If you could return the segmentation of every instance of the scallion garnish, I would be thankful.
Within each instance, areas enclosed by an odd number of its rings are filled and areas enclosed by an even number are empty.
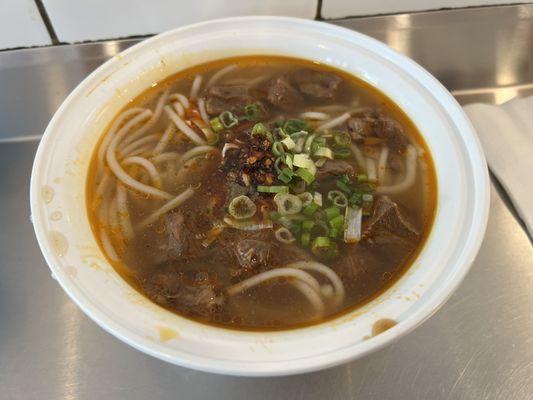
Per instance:
[[[223,126],[228,129],[233,127],[237,125],[239,121],[238,119],[232,112],[228,111],[224,111],[218,117]]]
[[[328,220],[331,220],[336,217],[340,215],[340,210],[339,208],[335,206],[333,206],[326,208],[324,211],[326,214]]]
[[[211,127],[214,132],[219,132],[225,129],[224,126],[218,117],[215,117],[209,121],[209,123]]]
[[[311,203],[303,209],[303,213],[308,216],[311,216],[321,207],[315,203]]]
[[[261,185],[257,186],[257,191],[263,193],[289,193],[289,187],[287,186],[266,186]]]
[[[304,168],[299,168],[295,173],[304,181],[308,184],[311,184],[315,179],[315,177],[308,169]]]
[[[247,104],[244,108],[245,118],[250,121],[256,121],[260,119],[266,115],[266,113],[264,107],[260,102],[255,102],[257,103]]]
[[[273,152],[274,156],[279,157],[283,156],[285,153],[285,151],[281,142],[275,141],[272,145],[272,154]]]
[[[291,134],[301,131],[309,131],[309,126],[307,122],[303,120],[299,119],[290,119],[286,121],[285,121],[283,125],[283,129],[286,133]]]

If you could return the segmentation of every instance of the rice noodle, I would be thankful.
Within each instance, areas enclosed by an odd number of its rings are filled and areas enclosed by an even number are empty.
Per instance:
[[[103,173],[102,177],[95,191],[94,201],[100,201],[104,196],[107,192],[110,187],[111,179],[111,175],[108,171],[106,168]]]
[[[111,241],[104,228],[102,227],[100,230],[100,239],[106,255],[114,261],[118,261],[119,257],[111,242]]]
[[[350,146],[350,148],[352,152],[353,153],[357,163],[363,170],[366,170],[367,165],[366,164],[365,158],[363,154],[356,144],[352,143]]]
[[[181,159],[181,155],[179,153],[173,152],[167,152],[155,156],[150,159],[154,164],[161,163],[159,162],[164,162],[174,160],[177,162]]]
[[[123,164],[126,165],[134,164],[139,165],[147,171],[154,186],[161,189],[162,185],[161,178],[156,168],[150,161],[145,158],[136,156],[132,156],[123,160]]]
[[[130,239],[134,237],[134,233],[129,214],[127,203],[127,190],[123,185],[119,184],[117,187],[116,201],[118,214],[118,220],[121,231],[125,239]]]
[[[377,179],[377,174],[375,161],[372,158],[368,157],[366,159],[366,168],[368,180],[371,182],[375,182]]]
[[[345,112],[337,117],[330,120],[320,125],[316,128],[316,131],[321,131],[334,128],[335,127],[340,125],[346,121],[350,118],[350,114],[349,112]]]
[[[183,118],[185,115],[185,110],[183,106],[180,102],[174,102],[172,104],[178,115]]]
[[[379,158],[378,165],[378,172],[377,170],[379,184],[380,183],[384,184],[382,183],[385,181],[386,173],[386,169],[389,152],[389,148],[386,146],[384,146],[381,151]]]
[[[137,227],[142,229],[154,222],[161,216],[182,204],[194,195],[194,191],[191,187],[187,189],[155,211],[139,223]]]
[[[236,64],[231,64],[221,69],[211,76],[206,85],[207,88],[209,88],[215,84],[217,82],[223,77],[238,68]]]
[[[161,154],[164,150],[172,138],[175,132],[176,132],[176,128],[174,124],[170,123],[165,130],[159,141],[156,145],[152,153],[155,156]]]
[[[417,149],[412,145],[408,145],[406,153],[406,171],[404,179],[400,182],[392,185],[386,186],[378,186],[376,189],[376,193],[383,194],[396,194],[401,192],[407,189],[412,186],[415,182],[416,177],[417,157]]]
[[[198,102],[198,106],[199,112],[205,124],[209,126],[209,118],[207,113],[204,99],[199,99]]]
[[[180,118],[169,106],[165,106],[165,111],[171,120],[177,127],[180,131],[184,133],[191,141],[198,145],[206,145],[206,141],[201,138],[195,131]]]
[[[332,284],[335,290],[336,302],[340,303],[344,300],[345,292],[343,283],[338,274],[334,272],[331,268],[321,263],[313,261],[298,261],[286,265],[287,268],[292,268],[308,270],[312,270],[320,273],[327,277]]]
[[[196,157],[210,152],[217,151],[217,148],[212,146],[204,145],[206,146],[199,146],[195,147],[188,151],[184,153],[179,161],[179,164],[182,165],[191,159]]]
[[[167,100],[169,91],[166,89],[157,101],[156,106],[150,119],[142,128],[126,137],[123,142],[120,146],[121,147],[125,146],[141,137],[151,128],[157,123],[162,113],[163,108]]]
[[[139,114],[147,110],[145,108],[141,108],[135,107],[127,110],[120,114],[115,120],[111,126],[108,132],[103,139],[99,147],[97,155],[97,160],[98,176],[100,176],[103,172],[105,155],[108,147],[111,141],[119,128],[123,123],[126,119],[136,114]]]
[[[314,290],[306,283],[302,281],[298,280],[295,280],[290,283],[303,294],[311,304],[315,310],[319,317],[323,314],[325,308],[324,303],[321,298],[319,293]]]
[[[285,277],[292,278],[302,281],[315,291],[320,294],[320,286],[317,280],[308,273],[299,269],[282,267],[280,268],[275,268],[258,274],[231,286],[227,290],[228,295],[232,296],[249,289],[268,280]]]
[[[235,229],[246,231],[254,231],[268,229],[272,229],[273,225],[271,222],[251,222],[238,220],[234,220],[233,218],[228,217],[224,217],[224,222],[229,226]]]
[[[313,120],[322,121],[329,119],[331,117],[327,114],[322,112],[314,111],[308,111],[300,114],[300,118]]]
[[[119,225],[118,214],[118,206],[116,197],[112,198],[108,205],[107,210],[108,218],[107,216],[109,228],[113,231],[121,225]]]
[[[187,97],[180,93],[174,93],[169,96],[169,102],[174,103],[172,102],[178,101],[184,108],[185,109],[189,109],[190,107],[190,103]]]
[[[134,179],[124,171],[118,162],[115,153],[117,145],[130,130],[134,126],[145,119],[150,118],[152,114],[150,110],[145,110],[140,114],[133,118],[118,131],[109,145],[106,152],[106,157],[108,165],[117,178],[127,186],[142,193],[159,198],[166,199],[173,198],[170,194],[158,189],[142,183]]]
[[[118,154],[121,158],[126,156],[142,147],[143,145],[159,140],[159,135],[157,134],[151,134],[137,140],[131,143],[126,146],[121,150],[120,150]]]
[[[191,86],[190,98],[193,102],[197,99],[201,86],[203,78],[202,75],[197,74],[199,75],[196,75]]]
[[[224,158],[226,154],[227,151],[231,149],[237,149],[241,148],[237,145],[232,143],[225,143],[222,150],[222,157]]]

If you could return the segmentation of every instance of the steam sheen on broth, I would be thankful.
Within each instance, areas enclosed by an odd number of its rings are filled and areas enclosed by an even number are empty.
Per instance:
[[[131,285],[156,303],[177,314],[203,322],[236,329],[277,330],[318,323],[358,307],[380,294],[402,275],[422,247],[433,222],[436,193],[435,172],[427,147],[413,124],[398,107],[375,88],[341,71],[298,59],[266,56],[233,58],[205,64],[177,73],[139,96],[115,118],[96,149],[89,172],[87,190],[90,219],[93,231],[110,262]]]

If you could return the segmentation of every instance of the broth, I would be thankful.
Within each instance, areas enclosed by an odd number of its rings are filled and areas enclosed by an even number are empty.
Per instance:
[[[413,123],[388,97],[366,83],[339,70],[302,60],[267,55],[220,60],[182,71],[156,85],[132,101],[114,120],[94,153],[87,180],[88,211],[93,231],[111,264],[135,288],[156,303],[184,317],[229,328],[252,330],[278,330],[318,323],[361,306],[385,291],[405,272],[423,246],[434,217],[437,188],[434,167],[427,147]]]

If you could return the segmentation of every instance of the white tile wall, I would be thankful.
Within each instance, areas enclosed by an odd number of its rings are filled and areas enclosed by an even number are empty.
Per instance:
[[[60,41],[69,42],[113,38],[156,33],[189,23],[215,18],[242,15],[282,15],[309,18],[315,18],[318,0],[156,0],[43,0],[45,7]]]
[[[351,16],[383,14],[414,11],[431,10],[433,9],[489,5],[518,3],[531,2],[533,1],[491,0],[323,0],[321,15],[326,19],[341,18]]]
[[[51,40],[37,8],[33,0],[0,0],[0,49],[19,47],[24,47],[51,44]]]

